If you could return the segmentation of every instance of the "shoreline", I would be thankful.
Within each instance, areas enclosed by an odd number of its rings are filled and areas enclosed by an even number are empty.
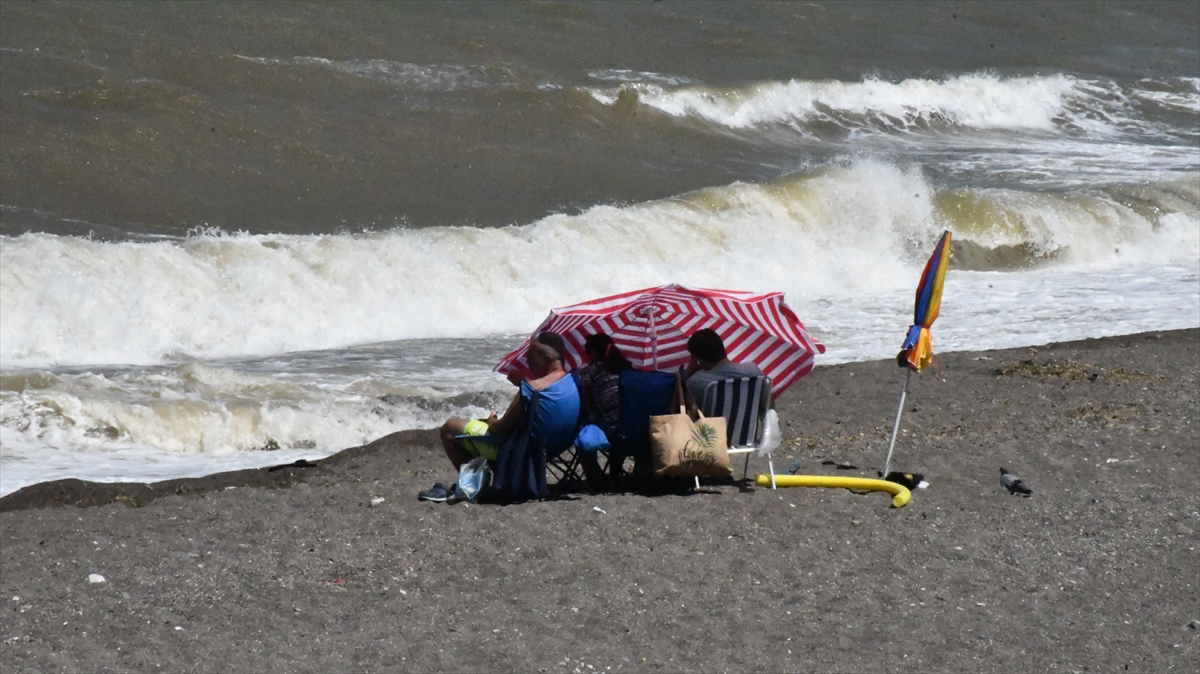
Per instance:
[[[364,445],[339,450],[323,458],[310,461],[304,460],[264,467],[217,472],[203,476],[174,478],[153,482],[104,482],[74,478],[59,479],[32,484],[0,497],[0,512],[35,508],[65,506],[88,507],[120,502],[138,507],[168,495],[202,494],[208,492],[237,487],[286,488],[302,482],[308,476],[320,473],[322,467],[336,464],[358,455],[378,451],[391,444],[426,444],[437,447],[436,429],[406,429],[389,434]],[[1028,350],[1036,351],[1058,348],[1100,347],[1154,336],[1200,334],[1200,327],[1178,330],[1158,331],[1094,338],[1026,347],[974,351],[948,352],[942,358],[957,354],[981,354]],[[828,368],[840,368],[867,363],[887,363],[891,361],[854,361],[845,363],[816,366],[814,372]],[[787,406],[789,397],[803,390],[805,380],[801,379],[778,405]],[[788,431],[784,428],[784,440],[788,440]]]
[[[302,467],[240,471],[146,485],[42,483],[0,498],[0,659],[15,671],[170,669],[204,670],[589,671],[1194,671],[1200,667],[1200,447],[1200,329],[1189,329],[991,351],[939,353],[945,383],[928,373],[912,377],[892,466],[930,481],[904,508],[892,508],[889,496],[836,489],[768,489],[737,482],[661,496],[573,494],[561,500],[504,506],[418,503],[416,492],[453,475],[431,431],[403,431]],[[802,473],[874,476],[886,453],[904,373],[888,360],[820,366],[777,401],[785,441],[774,453],[777,468],[799,459]],[[1027,479],[1032,497],[1009,496],[999,483],[1001,465]],[[752,457],[751,477],[766,464]],[[841,471],[824,461],[854,464]]]

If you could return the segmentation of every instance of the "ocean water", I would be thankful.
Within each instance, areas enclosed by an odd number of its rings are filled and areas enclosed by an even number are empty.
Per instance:
[[[955,242],[940,316],[933,329],[935,351],[994,348],[1200,325],[1200,11],[1194,3],[715,3],[0,3],[0,495],[48,479],[152,480],[321,457],[401,429],[436,427],[444,418],[502,407],[513,389],[490,369],[555,307],[659,283],[783,292],[811,333],[829,347],[817,364],[891,357],[904,337],[921,268],[940,232],[951,229]]]

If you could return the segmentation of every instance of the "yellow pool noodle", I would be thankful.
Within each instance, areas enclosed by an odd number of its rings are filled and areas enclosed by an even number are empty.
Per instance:
[[[911,493],[909,489],[897,483],[881,479],[812,475],[778,475],[773,476],[777,487],[815,487],[838,488],[867,491],[886,491],[893,495],[893,506],[897,508],[905,506],[911,498]],[[756,485],[767,487],[771,486],[771,475],[759,474],[756,478]]]

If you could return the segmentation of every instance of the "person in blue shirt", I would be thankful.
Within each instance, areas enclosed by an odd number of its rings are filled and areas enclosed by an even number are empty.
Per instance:
[[[559,334],[546,331],[531,339],[526,360],[534,378],[520,383],[520,390],[502,416],[493,411],[485,421],[488,435],[497,438],[498,453],[489,459],[495,466],[493,486],[510,498],[540,498],[546,496],[545,465],[547,451],[559,451],[573,441],[580,410],[578,388],[564,368],[565,343]],[[457,470],[479,453],[476,448],[484,443],[466,442],[459,439],[474,420],[451,418],[440,429],[441,444],[447,457]],[[449,497],[450,488],[438,483],[418,496],[423,500],[444,501]]]

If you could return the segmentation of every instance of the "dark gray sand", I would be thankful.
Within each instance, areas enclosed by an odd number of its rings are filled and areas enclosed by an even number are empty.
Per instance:
[[[945,383],[928,373],[913,377],[892,467],[924,473],[931,485],[898,510],[885,494],[802,488],[775,491],[732,482],[682,496],[601,495],[508,506],[418,503],[416,492],[451,476],[430,432],[402,432],[306,468],[242,472],[148,486],[64,482],[32,487],[2,499],[0,666],[6,671],[492,671],[557,672],[660,671],[1200,671],[1200,438],[1197,329],[990,352],[940,354]],[[904,373],[889,361],[818,368],[778,401],[785,437],[775,465],[801,459],[804,473],[872,476],[882,465]],[[1009,496],[999,483],[1001,465],[1027,479],[1033,497]],[[854,463],[858,470],[838,470],[824,460]]]

